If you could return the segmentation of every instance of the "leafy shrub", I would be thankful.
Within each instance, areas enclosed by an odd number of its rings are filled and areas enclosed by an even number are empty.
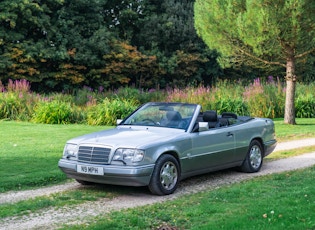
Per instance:
[[[34,110],[34,115],[32,120],[35,122],[39,123],[54,124],[62,124],[79,123],[84,119],[84,115],[82,114],[78,108],[67,102],[57,101],[58,100],[54,100],[50,101],[42,101],[38,103]]]
[[[248,105],[244,100],[242,96],[244,91],[244,87],[242,85],[240,81],[236,82],[231,82],[224,80],[226,81],[219,81],[216,86],[211,92],[211,109],[213,109],[217,110],[220,115],[223,112],[232,112],[236,113],[240,115],[249,115],[248,106]]]
[[[210,88],[211,87],[200,86],[196,88],[192,87],[188,87],[184,89],[180,89],[176,88],[174,89],[168,90],[167,95],[168,93],[167,101],[197,103],[202,105],[204,110],[216,110],[220,113],[229,111],[230,112],[234,112],[238,114],[243,115],[248,114],[248,109],[247,105],[243,100],[242,95],[242,91],[241,87],[236,87],[226,81],[223,81],[218,83],[216,87]]]
[[[120,88],[113,94],[117,97],[123,99],[135,99],[140,97],[140,91],[138,89],[130,87],[123,87],[125,88]]]
[[[268,114],[265,114],[265,117],[276,118],[280,117],[284,117],[285,94],[282,84],[278,78],[277,77],[277,82],[271,81],[268,82],[264,84],[264,90],[265,96],[266,98],[267,96],[270,107],[271,114],[268,117]]]
[[[21,112],[21,105],[20,100],[17,99],[14,94],[7,94],[0,97],[0,118],[3,119],[10,119],[14,120],[18,118],[18,117]]]
[[[125,87],[126,88],[121,88],[116,91],[110,96],[109,97],[113,99],[117,98],[129,100],[135,100],[139,102],[141,104],[148,102],[157,101],[165,101],[165,92],[162,90],[157,90],[153,89],[147,90],[140,90],[135,88]]]
[[[146,91],[133,88],[121,88],[116,91],[110,91],[104,92],[101,87],[97,90],[93,90],[86,86],[72,94],[54,93],[47,96],[35,94],[30,91],[30,84],[25,80],[9,80],[8,85],[4,86],[0,80],[0,119],[5,119],[29,121],[31,119],[36,122],[57,124],[62,123],[87,123],[93,125],[114,125],[117,119],[124,118],[140,104],[152,101],[161,101],[178,102],[197,103],[202,105],[204,110],[216,110],[220,113],[228,111],[236,113],[240,115],[246,115],[275,118],[284,116],[285,92],[283,85],[278,78],[268,77],[269,78],[265,81],[258,78],[251,84],[244,85],[242,82],[218,81],[215,86],[211,87],[200,86],[162,90],[151,89]],[[315,118],[315,84],[306,84],[298,83],[296,90],[296,98],[295,102],[296,112],[296,117],[303,118]]]
[[[313,95],[309,94],[303,97],[302,95],[300,95],[298,96],[295,102],[296,113],[296,117],[301,118],[315,118],[315,99]]]
[[[80,106],[96,104],[97,102],[97,98],[101,96],[102,91],[94,92],[92,88],[85,86],[84,85],[83,89],[79,89],[75,92],[74,93],[73,100],[74,104]]]
[[[135,98],[135,100],[139,101],[140,104],[147,103],[145,102],[150,102],[165,101],[166,95],[165,91],[163,90],[159,90],[151,89],[147,91],[142,91],[140,95],[139,94],[139,98]]]
[[[233,99],[231,98],[223,99],[222,97],[222,99],[215,101],[214,108],[216,108],[217,112],[220,114],[224,112],[233,112],[239,115],[249,115],[248,107],[246,103],[241,99],[243,98],[237,98]]]
[[[30,92],[30,83],[25,80],[9,80],[7,87],[3,86],[0,81],[0,119],[22,120],[26,121],[30,119],[33,112],[33,107],[36,102],[39,98],[39,96]]]
[[[198,103],[204,106],[207,105],[207,104],[210,99],[211,93],[211,88],[202,86],[200,86],[196,88],[192,87],[187,87],[183,89],[176,88],[167,90],[167,96],[166,101],[171,102],[181,102],[194,103]]]
[[[111,99],[105,98],[102,103],[96,104],[98,105],[90,106],[87,110],[87,123],[90,125],[115,125],[117,119],[123,119],[133,111],[135,110],[138,105],[138,101],[131,99],[130,100],[124,99]]]
[[[256,78],[253,83],[246,87],[243,96],[248,105],[249,111],[251,116],[260,117],[266,117],[273,118],[283,116],[284,106],[284,96],[283,91],[281,86],[278,81],[278,84],[274,83],[273,81],[268,83],[261,82],[261,78]]]
[[[57,93],[51,93],[53,94],[48,94],[50,95],[44,98],[42,98],[46,101],[56,101],[68,103],[72,104],[73,102],[73,96],[69,94]]]
[[[315,118],[315,85],[314,83],[308,84],[302,84],[298,83],[297,86],[295,103],[296,117],[303,118]]]
[[[21,120],[26,121],[30,119],[32,112],[33,109],[32,106],[34,104],[30,103],[28,104],[26,100],[23,95],[18,95],[15,93],[9,92],[5,92],[7,93],[2,93],[0,96],[0,119]]]

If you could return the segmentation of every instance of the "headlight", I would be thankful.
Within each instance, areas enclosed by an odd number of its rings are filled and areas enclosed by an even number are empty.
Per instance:
[[[117,149],[114,155],[112,160],[115,161],[121,161],[125,164],[131,163],[138,162],[142,161],[144,157],[144,150],[134,149],[129,149],[119,148],[121,149]]]
[[[67,143],[64,148],[64,154],[63,152],[64,157],[73,157],[77,158],[78,150],[78,145],[74,144],[71,144]]]

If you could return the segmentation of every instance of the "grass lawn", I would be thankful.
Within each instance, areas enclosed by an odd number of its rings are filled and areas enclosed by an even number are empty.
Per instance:
[[[0,155],[1,161],[0,166],[0,192],[4,192],[10,190],[17,190],[59,183],[66,180],[65,176],[59,169],[57,165],[58,161],[62,155],[65,142],[69,139],[76,136],[107,128],[100,126],[74,125],[57,125],[35,124],[24,122],[0,121]]]
[[[67,226],[63,229],[127,229],[131,230],[148,229],[157,229],[162,226],[166,229],[214,230],[218,229],[251,230],[306,229],[315,229],[315,167],[312,168],[284,173],[266,176],[243,182],[236,184],[185,196],[174,200],[147,206],[114,212],[94,218],[92,222],[74,226]]]
[[[275,123],[276,137],[279,143],[280,142],[297,139],[301,139],[311,137],[315,137],[315,118],[305,119],[307,118],[298,118],[296,119],[297,125],[290,125],[284,124],[283,119],[283,118],[279,119],[275,119],[274,121]]]
[[[64,229],[156,229],[160,226],[164,225],[178,229],[311,229],[315,229],[315,166],[308,169],[267,176],[236,184],[185,196],[175,200],[143,207],[114,212],[94,218],[91,222],[83,225],[68,226]],[[109,127],[78,125],[49,125],[7,121],[0,121],[0,155],[1,159],[0,168],[0,193],[5,191],[26,189],[49,185],[66,181],[66,178],[56,165],[61,156],[65,142],[72,137],[109,128]],[[94,201],[105,197],[110,198],[127,191],[120,191],[116,189],[103,191],[102,187],[94,188],[85,187],[74,191],[69,191],[19,202],[14,204],[1,204],[0,214],[1,218],[33,212],[49,207],[58,207],[90,201]],[[315,137],[315,119],[297,119],[298,126],[284,125],[283,119],[275,120],[277,139],[281,141],[311,137]],[[294,151],[287,151],[281,154],[277,154],[277,158],[285,157],[313,150],[314,146]]]

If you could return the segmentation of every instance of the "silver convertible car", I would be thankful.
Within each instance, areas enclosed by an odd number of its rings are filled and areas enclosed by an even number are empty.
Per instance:
[[[175,103],[157,103],[153,102],[142,105],[126,118],[118,123],[115,128],[81,136],[70,140],[66,143],[62,157],[59,161],[58,166],[69,178],[73,178],[83,184],[96,183],[135,186],[148,186],[151,192],[158,195],[165,195],[173,193],[176,189],[179,181],[188,177],[209,172],[233,167],[237,167],[242,171],[251,173],[259,171],[263,163],[263,159],[275,149],[276,145],[274,124],[272,120],[265,118],[256,118],[245,116],[238,116],[233,113],[223,113],[218,115],[216,111],[203,111],[201,106],[197,104]]]

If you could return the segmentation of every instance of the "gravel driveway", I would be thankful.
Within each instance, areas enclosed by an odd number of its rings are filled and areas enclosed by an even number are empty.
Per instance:
[[[168,196],[159,196],[151,195],[147,189],[143,188],[134,188],[131,193],[127,195],[123,195],[110,199],[103,199],[93,202],[86,202],[82,204],[69,208],[65,207],[57,209],[53,208],[42,210],[40,212],[27,215],[0,219],[0,229],[57,229],[61,224],[82,223],[90,218],[116,210],[141,206],[174,199],[185,194],[189,194],[208,189],[214,189],[224,185],[235,183],[259,176],[293,170],[308,167],[315,165],[315,152],[298,156],[269,162],[265,162],[260,172],[253,174],[240,173],[233,170],[226,170],[195,177],[182,181],[175,193]],[[22,200],[69,190],[78,188],[83,186],[75,182],[71,182],[66,184],[32,190],[6,193],[0,194],[0,205],[6,203],[13,203]],[[315,138],[279,143],[275,151],[285,150],[308,146],[315,145]]]

